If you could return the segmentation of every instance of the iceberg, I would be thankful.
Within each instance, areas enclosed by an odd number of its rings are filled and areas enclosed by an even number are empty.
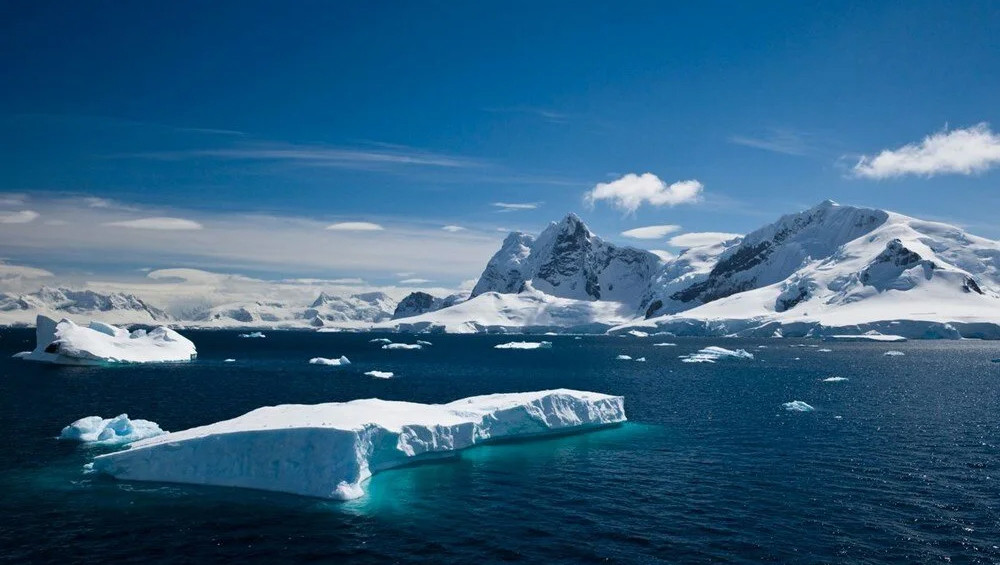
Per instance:
[[[258,339],[267,337],[264,333],[257,331],[247,333],[242,333],[237,336],[243,338],[256,338]]]
[[[372,370],[364,373],[366,376],[370,376],[376,378],[381,378],[386,379],[394,377],[394,372],[381,371],[377,370]]]
[[[844,377],[835,376],[833,377],[829,377],[825,379],[822,379],[822,382],[841,382],[848,381],[848,379]]]
[[[232,358],[227,358],[222,361],[226,363],[231,363],[236,362],[236,359]]]
[[[625,333],[628,335],[634,336],[632,337],[644,338],[649,336],[649,333],[647,332],[642,331],[638,330],[631,330]]]
[[[433,344],[431,342],[423,340],[418,340],[417,339],[416,344],[424,346],[432,346]]]
[[[754,355],[742,349],[731,350],[716,346],[709,346],[689,355],[681,356],[682,362],[689,363],[714,363],[722,359],[754,359]]]
[[[641,357],[634,360],[637,362],[646,362],[646,358],[645,357]]]
[[[674,343],[665,342],[661,343],[657,343],[653,344],[653,346],[662,347],[676,346],[678,344]]]
[[[521,438],[593,429],[625,422],[624,397],[558,388],[544,391],[476,396],[438,405],[376,399],[364,399],[341,403],[261,407],[236,418],[132,443],[128,449],[95,457],[93,470],[123,480],[152,481],[249,488],[346,501],[364,495],[363,484],[375,473],[400,466],[445,457],[465,448],[499,439]]]
[[[495,349],[517,349],[522,350],[545,349],[549,349],[552,347],[552,343],[548,341],[534,342],[526,342],[523,341],[519,342],[511,342],[500,344],[494,346]]]
[[[377,338],[369,340],[369,343],[373,343],[388,344],[392,343],[391,339],[385,338]]]
[[[419,344],[390,343],[389,343],[382,346],[382,349],[389,350],[417,350],[422,349],[423,346]]]
[[[308,363],[313,364],[335,366],[349,365],[351,363],[349,359],[345,356],[341,356],[340,358],[331,358],[315,357],[310,359]]]
[[[139,419],[131,420],[126,413],[113,418],[106,419],[99,416],[92,416],[79,419],[62,429],[59,439],[105,445],[121,445],[165,434],[158,424],[151,421]]]
[[[190,361],[196,357],[196,349],[193,343],[173,330],[162,326],[149,331],[138,329],[130,333],[126,329],[95,321],[86,326],[80,326],[67,318],[57,322],[40,314],[36,320],[36,347],[33,351],[16,356],[26,360],[66,365],[98,365],[108,363],[137,363]]]
[[[904,356],[905,354],[904,352],[896,350],[890,350],[885,352],[883,355],[886,356]]]
[[[816,409],[803,401],[796,400],[782,404],[783,408],[788,411],[799,412],[810,412]]]
[[[616,360],[632,360],[632,357],[628,355],[622,354],[620,354],[616,356]]]

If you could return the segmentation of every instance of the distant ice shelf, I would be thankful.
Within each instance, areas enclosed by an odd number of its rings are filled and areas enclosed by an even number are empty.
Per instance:
[[[240,487],[343,500],[363,496],[363,482],[379,471],[454,454],[459,450],[500,438],[521,438],[604,427],[626,421],[623,397],[591,392],[559,389],[543,391],[476,396],[438,405],[368,399],[313,405],[284,405],[260,408],[238,417],[133,443],[128,449],[96,457],[93,470],[124,480],[149,481]]]

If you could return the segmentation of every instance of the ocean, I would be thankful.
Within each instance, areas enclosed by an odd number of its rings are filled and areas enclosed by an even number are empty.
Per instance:
[[[779,563],[1000,562],[1000,367],[1000,342],[913,341],[902,343],[842,343],[811,340],[582,336],[423,335],[434,344],[417,351],[387,351],[368,341],[377,337],[412,343],[418,335],[268,331],[266,339],[242,339],[236,331],[183,331],[198,346],[199,358],[193,363],[92,368],[44,366],[9,357],[34,345],[33,330],[1,329],[0,334],[0,436],[8,443],[0,453],[0,561],[15,563],[300,562],[409,563],[531,562],[538,563],[769,562]],[[129,414],[177,430],[230,418],[263,405],[340,401],[369,397],[439,403],[471,395],[561,387],[624,395],[629,422],[619,427],[568,436],[476,447],[455,458],[376,474],[361,500],[335,502],[250,490],[119,481],[83,473],[83,466],[103,450],[55,440],[62,427],[83,416]],[[746,349],[755,359],[685,364],[678,357],[710,345]],[[524,339],[553,341],[551,350],[495,350],[495,344]],[[309,365],[309,358],[345,356],[353,362],[347,367]],[[814,412],[787,411],[782,405],[797,400],[810,404]],[[363,376],[369,370],[393,371],[392,380]],[[647,362],[616,360],[621,353]]]

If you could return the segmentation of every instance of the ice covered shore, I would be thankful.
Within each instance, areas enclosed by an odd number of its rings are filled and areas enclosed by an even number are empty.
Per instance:
[[[86,326],[80,326],[66,318],[57,323],[53,319],[40,315],[36,318],[36,349],[17,356],[27,360],[70,365],[93,365],[107,363],[136,363],[189,361],[197,357],[194,343],[167,327],[158,327],[150,331],[139,329],[130,333],[125,329],[95,321]]]
[[[313,405],[284,405],[259,408],[236,418],[133,443],[129,449],[96,457],[94,470],[125,480],[154,481],[240,487],[343,500],[363,496],[362,484],[374,473],[418,461],[442,457],[474,445],[501,438],[519,438],[605,426],[626,421],[623,397],[590,392],[561,389],[544,391],[476,396],[438,405],[368,399]]]

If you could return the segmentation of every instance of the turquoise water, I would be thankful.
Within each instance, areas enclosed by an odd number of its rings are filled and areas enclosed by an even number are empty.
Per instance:
[[[0,560],[11,562],[361,562],[709,562],[1000,562],[1000,381],[1000,344],[987,342],[827,343],[802,340],[747,340],[554,336],[552,350],[493,350],[502,336],[431,336],[433,346],[420,351],[385,351],[367,341],[380,335],[269,331],[267,340],[246,340],[229,331],[185,331],[198,345],[200,359],[192,364],[100,368],[46,367],[8,358],[33,344],[32,331],[0,329],[0,435],[8,444],[0,454]],[[448,460],[384,472],[368,483],[368,496],[347,504],[237,489],[120,482],[81,473],[82,466],[100,451],[54,440],[61,427],[82,416],[128,414],[177,430],[235,416],[262,405],[338,401],[364,397],[441,402],[475,394],[567,387],[624,395],[630,422],[622,427],[563,437],[479,447]],[[677,358],[707,345],[747,348],[756,360],[687,365]],[[345,368],[308,365],[308,358],[348,356],[354,363]],[[817,409],[813,412],[787,412],[782,403],[802,399]],[[372,379],[361,374],[372,369],[396,372],[394,380]],[[648,358],[646,363],[614,360],[619,353]],[[830,376],[848,377],[847,382],[823,383]],[[657,341],[675,342],[677,347],[652,347]],[[905,356],[884,357],[889,349],[903,351]],[[395,341],[414,341],[415,337],[388,335]]]

